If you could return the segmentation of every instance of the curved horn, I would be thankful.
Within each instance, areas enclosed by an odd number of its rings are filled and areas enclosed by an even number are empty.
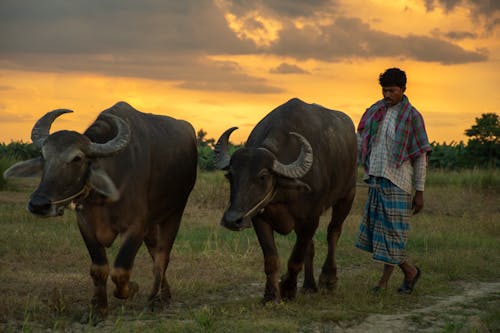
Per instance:
[[[108,156],[117,152],[121,150],[127,146],[130,140],[130,129],[128,124],[122,119],[114,115],[110,114],[102,114],[102,117],[108,118],[115,126],[117,130],[117,135],[112,139],[105,143],[100,144],[94,142],[90,143],[89,156],[94,157],[103,157]]]
[[[229,166],[230,160],[230,156],[228,150],[228,143],[229,137],[234,130],[238,129],[238,127],[231,127],[224,132],[220,137],[215,145],[214,150],[215,157],[214,158],[216,168],[221,170],[225,169]]]
[[[33,144],[39,148],[42,147],[45,140],[50,134],[50,128],[54,120],[61,115],[65,113],[72,113],[72,110],[64,109],[57,109],[47,113],[38,120],[35,124],[33,128],[31,133],[31,137]]]
[[[297,160],[292,163],[287,165],[283,164],[277,160],[274,161],[273,166],[273,171],[279,174],[289,178],[299,178],[305,175],[309,170],[312,165],[313,161],[313,153],[312,148],[309,142],[301,135],[295,132],[290,132],[290,134],[296,136],[300,140],[302,144],[301,151]]]

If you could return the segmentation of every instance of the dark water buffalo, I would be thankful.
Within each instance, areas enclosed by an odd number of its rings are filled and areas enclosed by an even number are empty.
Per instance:
[[[297,276],[305,263],[304,291],[317,291],[313,270],[314,245],[312,238],[318,226],[320,215],[328,208],[333,208],[327,234],[328,252],[319,280],[320,287],[333,288],[337,280],[335,254],[336,244],[341,233],[342,224],[349,212],[355,195],[357,146],[354,126],[350,118],[342,112],[330,110],[315,104],[308,104],[298,99],[292,99],[272,111],[256,125],[243,148],[238,150],[230,157],[227,152],[228,138],[235,127],[228,129],[219,139],[216,146],[216,166],[227,171],[227,177],[230,182],[230,205],[222,217],[221,224],[232,230],[241,230],[253,225],[264,255],[264,268],[267,278],[263,302],[294,298],[297,290]],[[288,270],[278,284],[279,260],[273,233],[288,234],[293,230],[296,234],[296,242],[288,262]]]
[[[168,302],[170,293],[165,274],[173,244],[187,200],[195,182],[197,166],[197,150],[194,130],[189,123],[164,116],[141,113],[126,103],[120,102],[102,112],[83,134],[65,130],[48,134],[52,123],[59,115],[73,111],[61,109],[49,112],[36,123],[32,131],[32,141],[41,148],[41,157],[15,164],[4,173],[5,178],[14,177],[32,176],[42,171],[41,183],[31,196],[28,206],[29,211],[41,217],[62,215],[66,206],[73,202],[76,206],[76,212],[79,228],[92,260],[90,272],[95,288],[91,303],[96,314],[104,317],[107,313],[107,300],[106,283],[110,272],[105,247],[110,247],[118,234],[122,236],[123,242],[113,266],[111,277],[116,286],[114,294],[117,298],[125,299],[133,295],[138,289],[137,284],[129,280],[135,256],[143,241],[154,262],[154,284],[148,299],[148,305],[152,307]]]

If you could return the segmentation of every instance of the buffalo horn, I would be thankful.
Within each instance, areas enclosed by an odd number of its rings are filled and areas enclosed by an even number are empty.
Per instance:
[[[290,134],[296,136],[300,140],[302,144],[301,149],[299,156],[296,161],[286,165],[281,163],[277,160],[274,161],[273,166],[273,171],[283,176],[290,178],[299,178],[305,175],[309,170],[312,165],[313,161],[313,153],[312,148],[309,142],[301,135],[295,132],[290,132]]]
[[[110,114],[102,114],[102,116],[107,118],[111,120],[115,125],[117,130],[117,135],[112,139],[107,142],[102,144],[93,142],[90,145],[89,156],[96,157],[103,157],[108,156],[117,152],[127,146],[130,140],[130,129],[127,123],[122,119],[114,115]]]
[[[57,109],[47,113],[38,120],[35,124],[33,128],[31,133],[31,137],[33,144],[39,148],[42,147],[45,140],[49,135],[51,126],[54,120],[61,115],[65,113],[70,113],[74,111],[65,109]]]
[[[215,164],[216,168],[221,170],[225,169],[229,166],[230,160],[230,156],[228,150],[228,145],[229,137],[234,130],[238,129],[238,127],[231,127],[224,132],[220,137],[215,145],[214,150],[215,158],[214,156]]]

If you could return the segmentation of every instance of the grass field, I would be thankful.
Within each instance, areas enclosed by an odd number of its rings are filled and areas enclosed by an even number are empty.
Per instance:
[[[460,332],[484,327],[493,332],[500,332],[500,171],[429,172],[424,211],[413,218],[409,244],[410,257],[422,270],[422,276],[413,295],[401,296],[395,291],[403,279],[400,272],[395,273],[386,292],[373,296],[369,291],[379,276],[381,265],[372,261],[369,255],[356,249],[354,245],[367,189],[359,188],[353,209],[345,223],[338,250],[339,282],[336,291],[308,295],[299,293],[295,301],[278,304],[260,305],[265,280],[262,255],[253,230],[248,229],[239,233],[232,232],[219,226],[220,217],[228,199],[227,183],[221,173],[200,173],[183,219],[167,274],[173,295],[170,307],[161,313],[152,313],[143,310],[152,281],[152,264],[145,248],[141,249],[136,259],[132,279],[138,282],[141,289],[134,299],[123,301],[113,298],[111,281],[109,285],[110,315],[105,321],[95,326],[79,322],[91,298],[92,284],[89,274],[90,261],[76,224],[73,212],[68,210],[62,218],[38,219],[30,215],[24,208],[30,193],[36,187],[36,180],[17,180],[9,182],[0,195],[0,332],[74,331],[79,332],[383,332],[389,330],[415,332]],[[325,232],[329,214],[325,213],[316,236],[316,276],[326,255]],[[295,235],[277,237],[283,272]],[[118,239],[108,253],[111,263],[120,243]]]

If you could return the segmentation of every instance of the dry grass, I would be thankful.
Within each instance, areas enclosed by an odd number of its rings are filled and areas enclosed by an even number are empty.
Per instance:
[[[337,256],[339,267],[339,286],[334,292],[311,295],[299,295],[295,301],[276,305],[260,306],[259,301],[263,293],[264,281],[262,253],[252,229],[237,233],[226,230],[218,225],[227,200],[227,185],[221,173],[200,173],[186,211],[174,248],[168,274],[173,296],[171,306],[162,313],[151,313],[142,310],[152,281],[150,257],[144,247],[140,250],[135,263],[133,278],[142,288],[134,299],[123,302],[112,297],[112,284],[109,282],[110,317],[96,327],[79,323],[91,296],[92,284],[88,274],[90,262],[71,211],[61,218],[39,220],[25,212],[24,205],[34,182],[18,182],[8,185],[9,191],[0,192],[0,331],[21,331],[150,332],[258,332],[324,332],[354,327],[372,313],[399,313],[433,304],[437,298],[460,293],[464,283],[500,282],[500,208],[497,188],[455,184],[446,187],[442,183],[427,186],[425,211],[413,219],[409,245],[410,257],[423,269],[423,276],[414,295],[403,297],[394,292],[403,277],[398,272],[392,279],[387,293],[377,296],[367,293],[378,277],[381,265],[372,261],[368,254],[355,250],[354,243],[367,189],[360,188],[351,214],[346,221]],[[488,304],[474,304],[491,330],[500,330],[496,316],[500,298],[498,294],[488,297]],[[325,227],[329,219],[326,213],[316,236],[316,274],[325,258]],[[284,268],[293,244],[294,236],[276,236]],[[454,322],[443,322],[436,330],[451,331],[464,325],[459,318]],[[119,245],[119,239],[108,252],[111,262]],[[417,317],[412,325],[419,326]]]

